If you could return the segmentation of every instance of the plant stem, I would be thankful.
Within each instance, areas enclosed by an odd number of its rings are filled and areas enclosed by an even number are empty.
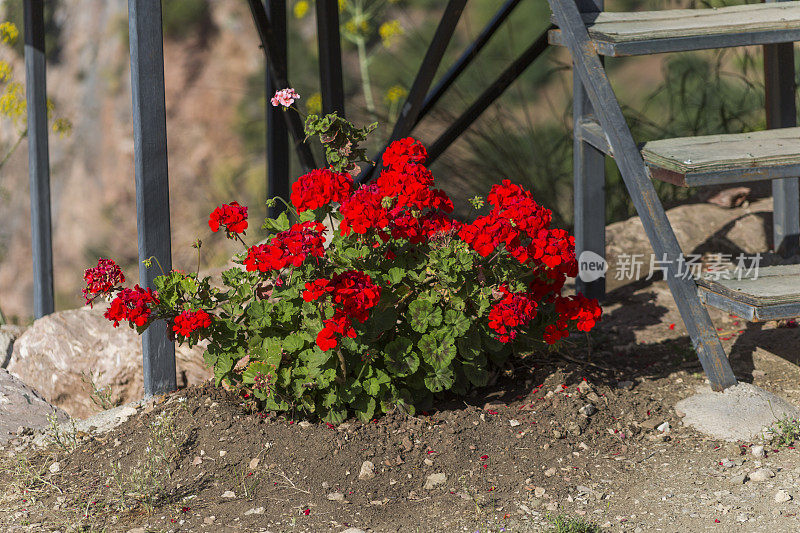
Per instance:
[[[0,170],[4,166],[20,145],[22,141],[27,135],[27,128],[17,139],[13,145],[0,161]]]

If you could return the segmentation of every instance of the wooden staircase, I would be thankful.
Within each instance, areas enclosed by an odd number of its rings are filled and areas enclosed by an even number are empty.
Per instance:
[[[800,317],[800,265],[763,267],[745,276],[715,274],[695,280],[680,271],[681,249],[650,179],[657,179],[681,186],[702,186],[758,180],[772,180],[774,207],[774,237],[777,249],[786,255],[797,252],[800,241],[800,128],[796,127],[793,42],[800,40],[800,1],[776,2],[709,9],[688,9],[624,13],[602,12],[602,0],[549,0],[556,29],[549,32],[550,43],[567,47],[573,59],[575,171],[575,218],[576,252],[590,251],[605,255],[604,155],[614,157],[658,260],[668,262],[667,281],[713,390],[721,390],[737,382],[705,306],[714,306],[753,322]],[[768,131],[656,140],[637,147],[605,71],[601,56],[627,56],[729,47],[748,45],[764,45]],[[578,289],[593,297],[603,297],[604,280],[578,284]]]

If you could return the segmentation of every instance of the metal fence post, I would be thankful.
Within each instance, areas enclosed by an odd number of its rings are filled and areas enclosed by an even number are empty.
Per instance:
[[[128,0],[133,114],[134,148],[140,285],[152,288],[155,276],[171,271],[171,254],[164,72],[161,0]],[[160,321],[151,326],[143,335],[143,364],[145,397],[177,390],[174,343],[167,338],[166,322]],[[150,269],[145,263],[153,258]]]
[[[26,79],[27,120],[32,238],[34,318],[40,318],[54,311],[53,267],[51,232],[50,187],[46,87],[46,68],[44,28],[44,0],[25,0],[23,4],[25,39],[24,51]]]
[[[338,0],[316,0],[316,10],[320,77],[322,100],[322,109],[324,114],[337,112],[340,116],[344,116],[344,97],[341,48],[339,26]]]
[[[266,114],[267,136],[267,174],[268,178],[267,191],[268,197],[280,197],[289,202],[289,144],[288,129],[282,113],[286,112],[281,108],[272,106],[269,101],[276,91],[286,87],[278,87],[271,72],[269,58],[265,56],[266,66]],[[288,75],[286,4],[286,0],[266,0],[269,19],[273,32],[275,44],[274,54],[281,60],[273,66],[279,73],[278,78],[287,79]],[[274,206],[269,209],[268,216],[276,219],[286,208],[282,202],[276,202]]]

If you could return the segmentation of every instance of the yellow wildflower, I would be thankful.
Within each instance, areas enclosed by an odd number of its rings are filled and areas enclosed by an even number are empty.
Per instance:
[[[306,110],[308,114],[320,114],[322,110],[322,98],[321,93],[315,92],[307,99],[306,104]]]
[[[399,102],[403,99],[408,95],[408,91],[400,85],[396,85],[389,88],[384,98],[387,104],[395,104]]]
[[[379,27],[379,34],[385,47],[390,47],[394,37],[399,36],[404,34],[404,30],[397,19],[385,22]]]
[[[307,14],[310,8],[310,3],[306,0],[300,0],[294,5],[293,12],[295,18],[300,19],[304,18]]]
[[[7,85],[5,91],[0,96],[0,115],[5,116],[18,125],[24,122],[26,111],[26,102],[24,92],[24,88],[22,84],[18,82],[12,82]]]
[[[0,83],[6,82],[11,80],[12,74],[12,67],[8,62],[4,61],[0,61]]]
[[[0,25],[0,41],[9,44],[14,44],[19,36],[19,32],[17,28],[13,23],[9,22],[2,22]]]
[[[344,10],[348,7],[350,1],[346,0],[338,0],[338,8],[340,13],[345,11]]]

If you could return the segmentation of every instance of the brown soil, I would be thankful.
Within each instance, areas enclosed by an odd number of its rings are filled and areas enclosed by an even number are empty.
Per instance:
[[[642,281],[613,291],[605,307],[605,319],[592,338],[590,350],[584,337],[572,337],[560,353],[534,354],[500,376],[494,385],[465,399],[441,398],[436,410],[413,417],[390,415],[366,424],[350,421],[337,427],[256,412],[245,398],[209,385],[183,390],[145,405],[127,423],[104,435],[80,435],[79,445],[72,452],[54,445],[37,450],[29,437],[16,438],[1,451],[0,529],[7,531],[314,531],[341,532],[350,526],[376,532],[479,531],[548,531],[547,515],[561,514],[581,518],[613,531],[799,531],[797,500],[775,503],[776,492],[785,488],[796,499],[795,487],[800,480],[800,456],[791,448],[780,448],[759,459],[746,452],[748,443],[731,444],[712,440],[683,425],[672,407],[705,380],[664,282]],[[714,318],[738,376],[797,402],[799,329],[772,324],[747,326],[734,317],[715,313]],[[131,470],[147,464],[161,444],[169,454],[170,478],[148,488],[159,497],[151,506],[144,495],[149,485],[131,486]],[[767,466],[777,475],[765,482],[743,481],[739,476]],[[358,479],[365,460],[374,463],[374,478]],[[426,481],[431,474],[445,474],[445,482],[426,490]],[[115,482],[111,462],[120,461],[124,490]],[[579,413],[588,403],[598,408],[590,417]],[[166,436],[152,439],[159,420]],[[665,421],[671,426],[666,435],[655,428]]]

